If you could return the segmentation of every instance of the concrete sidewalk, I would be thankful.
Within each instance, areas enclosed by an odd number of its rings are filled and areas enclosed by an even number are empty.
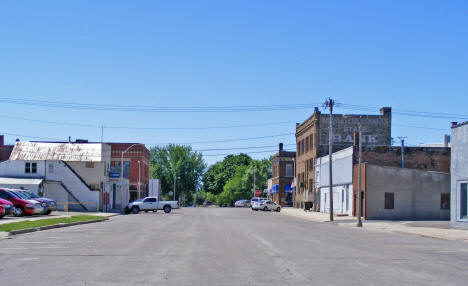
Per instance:
[[[468,242],[468,230],[454,229],[450,229],[450,221],[391,221],[369,220],[367,221],[363,221],[363,229],[372,231],[389,232],[401,233],[421,236],[441,239],[463,241]],[[281,213],[288,215],[316,222],[330,223],[328,213],[312,212],[306,212],[301,209],[287,208],[283,208]],[[345,217],[335,216],[334,219],[333,224],[344,227],[356,227],[357,218],[355,217],[343,216]]]

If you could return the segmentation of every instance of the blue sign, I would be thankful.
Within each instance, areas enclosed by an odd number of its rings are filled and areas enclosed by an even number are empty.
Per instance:
[[[120,173],[116,172],[109,172],[109,177],[112,178],[120,178]]]

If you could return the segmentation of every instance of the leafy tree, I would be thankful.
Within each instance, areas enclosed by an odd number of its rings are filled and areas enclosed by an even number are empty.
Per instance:
[[[252,160],[248,166],[238,166],[234,175],[225,185],[222,192],[216,198],[217,203],[221,205],[232,205],[237,200],[251,198],[254,194],[254,176],[255,178],[255,189],[262,190],[267,187],[267,181],[271,174],[271,164],[269,160],[263,159],[265,160]]]
[[[244,154],[237,155],[229,155],[224,158],[224,160],[213,165],[206,171],[203,177],[203,186],[205,191],[216,195],[222,193],[225,185],[235,174],[238,166],[248,166],[252,160],[248,155]]]
[[[182,145],[169,144],[169,145],[161,147],[157,146],[150,149],[150,161],[152,168],[152,178],[157,178],[161,180],[161,186],[163,197],[169,197],[169,191],[173,191],[174,185],[174,179],[176,183],[176,201],[180,196],[184,197],[187,203],[191,203],[193,200],[194,194],[199,190],[202,176],[206,166],[201,153],[193,151],[191,147]]]

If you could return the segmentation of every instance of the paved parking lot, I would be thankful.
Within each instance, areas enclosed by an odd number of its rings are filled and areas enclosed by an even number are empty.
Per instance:
[[[11,239],[0,240],[0,280],[2,285],[226,285],[457,285],[465,285],[468,280],[468,248],[465,242],[442,240],[395,233],[382,233],[318,223],[276,213],[264,212],[253,212],[248,209],[216,208],[194,208],[177,210],[170,214],[141,213],[137,215],[117,216],[105,222],[44,231],[16,236]]]

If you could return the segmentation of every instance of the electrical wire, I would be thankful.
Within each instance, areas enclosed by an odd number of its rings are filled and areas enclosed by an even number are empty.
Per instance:
[[[318,103],[295,104],[273,105],[266,105],[214,106],[152,106],[130,105],[118,105],[96,104],[56,101],[37,100],[0,97],[0,103],[34,106],[37,107],[65,108],[69,109],[84,110],[107,111],[134,112],[167,112],[171,113],[192,112],[198,113],[199,112],[209,113],[214,112],[252,112],[267,111],[290,110],[309,109],[315,107]]]

